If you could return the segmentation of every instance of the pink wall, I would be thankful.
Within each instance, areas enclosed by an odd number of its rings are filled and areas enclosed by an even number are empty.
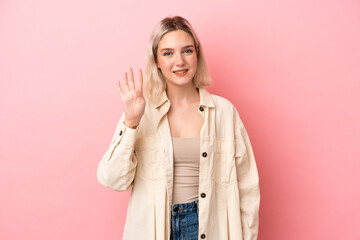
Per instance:
[[[181,2],[159,1],[94,1],[84,0],[34,1],[2,0],[0,4],[0,128],[1,135],[0,152],[0,240],[121,239],[129,193],[116,193],[97,184],[96,171],[98,163],[107,148],[121,112],[121,106],[115,83],[130,66],[143,68],[146,45],[153,26],[165,16],[179,14],[190,20],[202,41],[214,84],[209,88],[210,92],[226,97],[236,105],[250,136],[257,161],[261,183],[260,240],[360,239],[360,187],[360,146],[360,94],[360,4],[356,1],[301,0],[264,1],[243,1],[231,0],[219,2],[186,0]]]

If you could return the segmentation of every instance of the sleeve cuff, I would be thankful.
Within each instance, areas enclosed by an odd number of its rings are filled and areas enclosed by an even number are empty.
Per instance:
[[[121,141],[122,143],[120,144],[126,147],[133,147],[135,142],[137,130],[139,128],[134,129],[129,127],[124,124],[122,120],[120,121],[120,125],[117,131],[116,136],[113,142],[113,144],[118,145]]]

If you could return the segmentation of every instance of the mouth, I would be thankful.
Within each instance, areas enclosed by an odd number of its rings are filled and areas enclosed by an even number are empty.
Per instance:
[[[189,69],[180,69],[182,70],[173,71],[173,72],[175,75],[180,77],[186,75],[186,73],[187,73]]]

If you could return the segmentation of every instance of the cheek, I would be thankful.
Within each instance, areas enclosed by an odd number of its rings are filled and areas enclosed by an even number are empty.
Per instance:
[[[168,60],[163,59],[159,59],[159,67],[164,69],[171,68],[172,64],[172,62]]]
[[[196,57],[192,57],[189,61],[190,65],[194,67],[197,67],[197,57],[195,56]]]

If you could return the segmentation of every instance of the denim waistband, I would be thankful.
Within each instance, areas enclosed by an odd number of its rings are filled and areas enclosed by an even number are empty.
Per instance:
[[[190,213],[198,212],[198,200],[195,200],[195,201],[187,203],[183,203],[175,204],[172,205],[172,216],[181,215],[187,214]]]

